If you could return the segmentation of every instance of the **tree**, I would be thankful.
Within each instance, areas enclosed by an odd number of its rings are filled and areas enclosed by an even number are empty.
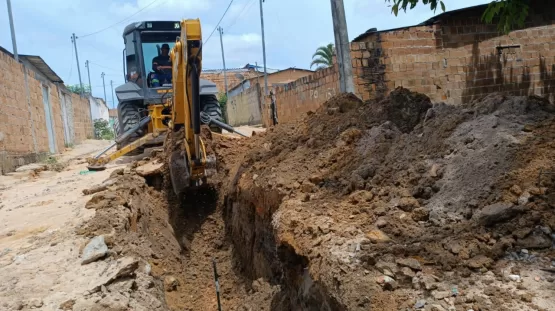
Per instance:
[[[322,69],[333,66],[333,55],[335,50],[334,45],[331,43],[326,46],[320,46],[313,55],[312,58],[313,59],[311,63],[310,68],[311,68],[315,65],[317,65],[317,70]]]
[[[103,119],[95,119],[94,122],[95,136],[99,139],[107,140],[111,140],[115,138],[115,135],[109,124],[109,122]]]
[[[513,29],[523,26],[529,11],[528,0],[493,0],[485,10],[482,16],[482,20],[487,23],[497,23],[499,31],[503,33],[507,33]],[[425,5],[429,5],[431,10],[435,12],[438,6],[445,12],[446,8],[444,1],[440,0],[386,0],[384,1],[392,3],[392,12],[397,16],[400,9],[406,12],[407,8],[412,9],[420,2]]]
[[[81,92],[82,90],[84,94],[89,93],[91,93],[91,91],[88,85],[83,85],[83,88],[81,88],[81,85],[77,84],[73,85],[66,85],[66,88],[71,92],[77,94],[81,94]]]

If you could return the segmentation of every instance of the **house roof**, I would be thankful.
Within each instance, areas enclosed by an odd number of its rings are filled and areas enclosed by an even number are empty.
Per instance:
[[[19,55],[20,58],[25,60],[31,64],[44,76],[49,80],[52,82],[57,83],[63,83],[63,81],[51,68],[40,56],[28,55]]]
[[[371,34],[376,33],[382,33],[406,29],[413,27],[420,26],[427,26],[432,25],[438,22],[443,19],[459,14],[463,13],[467,13],[473,11],[485,10],[489,4],[481,4],[483,5],[478,5],[459,9],[450,11],[444,12],[433,17],[419,24],[401,27],[378,31],[376,28],[372,28],[361,34],[352,40],[354,42],[358,41],[366,37]]]
[[[21,55],[21,54],[17,56],[22,60],[23,60],[29,63],[34,67],[45,77],[52,82],[57,83],[63,83],[63,81],[51,68],[40,56],[30,55]],[[4,48],[0,46],[0,51],[8,55],[13,58],[15,58],[13,54]]]

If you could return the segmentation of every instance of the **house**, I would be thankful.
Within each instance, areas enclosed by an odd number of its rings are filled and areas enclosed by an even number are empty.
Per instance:
[[[66,89],[61,78],[56,74],[40,56],[30,55],[19,55],[19,63],[12,54],[0,46],[0,74],[10,79],[0,79],[0,174],[12,171],[18,166],[38,161],[51,154],[63,151],[65,147],[73,145],[93,136],[93,129],[91,119],[89,100],[72,93]]]
[[[538,95],[554,100],[555,80],[554,74],[555,62],[555,7],[547,0],[529,0],[529,14],[523,27],[504,34],[499,32],[496,24],[485,24],[481,18],[487,4],[442,13],[417,25],[387,30],[371,29],[355,38],[351,43],[351,54],[356,95],[364,100],[381,98],[397,87],[401,86],[427,95],[435,102],[443,102],[455,105],[466,103],[490,93],[500,91],[516,95]],[[296,120],[306,112],[313,111],[339,91],[339,77],[336,65],[276,88],[274,94],[280,123]],[[263,124],[270,124],[268,104],[263,103]]]

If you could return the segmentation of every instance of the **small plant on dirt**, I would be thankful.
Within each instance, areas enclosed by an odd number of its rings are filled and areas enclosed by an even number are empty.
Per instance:
[[[46,165],[51,165],[59,163],[58,162],[57,158],[53,156],[51,156],[47,157],[44,161],[43,159],[43,163],[48,164]]]
[[[106,140],[110,140],[114,139],[115,136],[113,130],[110,126],[108,121],[101,119],[96,119],[95,121],[94,119],[94,124],[95,134],[96,138]]]
[[[218,101],[220,105],[221,110],[223,115],[224,121],[225,122],[227,123],[227,108],[226,110],[227,105],[228,97],[227,99],[227,94],[223,92],[221,92],[218,96]]]

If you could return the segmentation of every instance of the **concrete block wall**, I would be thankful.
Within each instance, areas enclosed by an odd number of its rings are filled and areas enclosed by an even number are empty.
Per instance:
[[[238,94],[229,98],[226,106],[228,122],[231,126],[250,125],[257,125],[262,123],[261,108],[261,89],[259,84],[254,84],[249,88]]]
[[[277,108],[278,122],[283,123],[291,122],[299,119],[305,116],[307,112],[316,110],[322,103],[339,93],[339,78],[336,65],[332,67],[320,70],[311,75],[299,79],[284,86],[275,87],[273,91]],[[270,125],[270,102],[270,98],[265,98],[263,108],[263,123],[266,127]]]
[[[43,87],[47,87],[50,104],[54,136],[55,151],[60,152],[65,149],[64,126],[58,89],[63,87],[47,81],[36,72],[16,61],[11,55],[0,52],[0,173],[6,173],[12,171],[18,166],[41,160],[50,153],[47,123],[43,98]],[[75,122],[74,127],[80,129],[78,142],[91,136],[93,131],[90,119],[90,112],[88,100],[80,98],[78,94],[72,94],[74,114],[80,117],[80,122]]]
[[[499,33],[495,24],[486,24],[481,21],[482,8],[465,10],[446,16],[429,25],[409,27],[396,30],[370,33],[351,43],[351,51],[355,90],[355,94],[363,100],[380,99],[399,86],[428,95],[434,101],[457,105],[469,102],[493,92],[503,92],[515,95],[536,95],[555,100],[555,8],[538,3],[538,7],[533,7],[524,28],[513,31],[506,35]],[[326,69],[276,89],[275,96],[278,108],[278,118],[280,123],[296,120],[307,111],[316,109],[338,90],[338,76],[335,69]],[[263,109],[264,124],[269,125],[269,100],[267,97]]]

